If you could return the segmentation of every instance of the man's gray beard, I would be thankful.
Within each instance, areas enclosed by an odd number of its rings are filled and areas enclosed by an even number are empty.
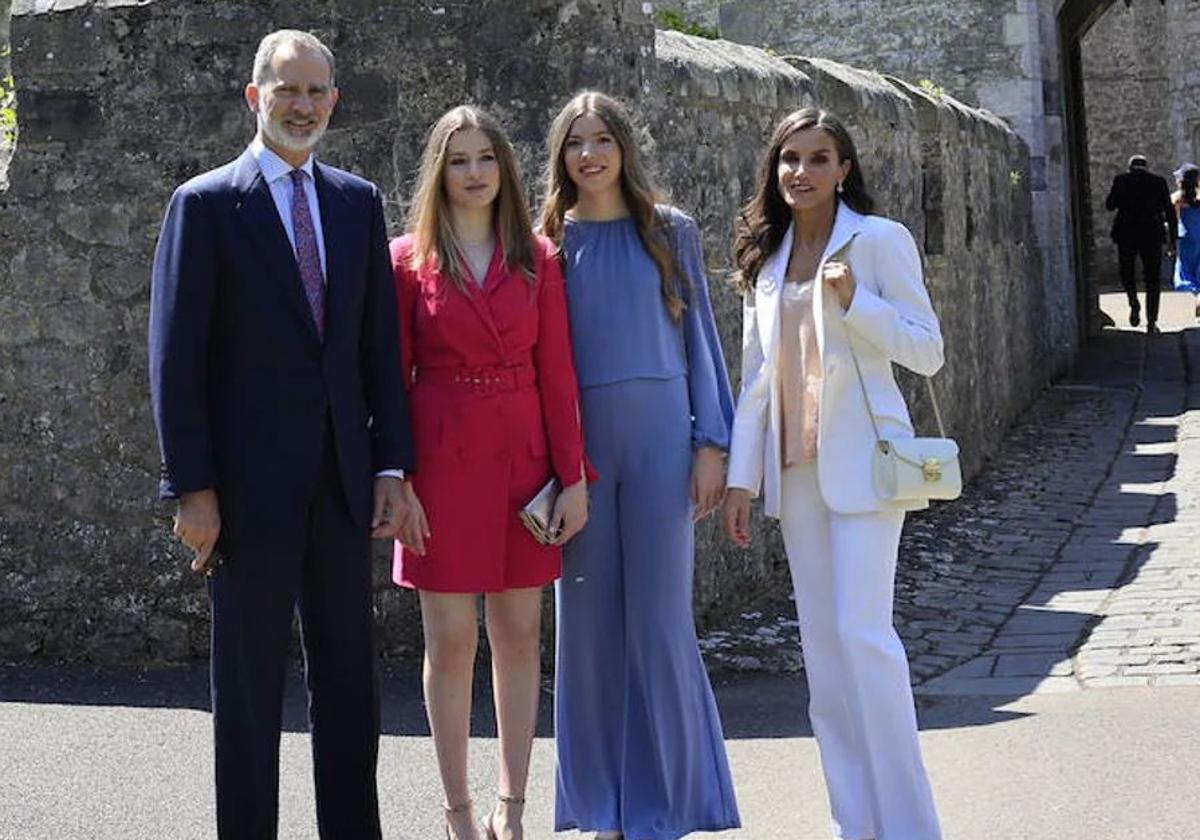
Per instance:
[[[311,133],[307,139],[300,141],[288,134],[282,127],[282,123],[275,123],[261,113],[256,116],[260,132],[274,143],[290,151],[299,152],[306,152],[311,151],[324,135],[327,126],[323,126]]]

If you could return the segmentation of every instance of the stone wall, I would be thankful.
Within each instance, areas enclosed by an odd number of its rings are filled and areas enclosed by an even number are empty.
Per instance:
[[[662,2],[657,2],[652,5],[656,13],[660,10],[669,10],[679,13],[687,24],[702,26],[711,30],[718,30],[721,0],[666,0]]]
[[[316,0],[268,3],[17,0],[12,32],[21,132],[8,192],[0,194],[0,658],[32,656],[110,660],[176,659],[204,653],[206,599],[169,534],[169,510],[153,502],[158,459],[147,405],[145,343],[149,265],[162,209],[175,183],[236,155],[253,131],[239,96],[259,34],[282,25],[312,28],[337,52],[343,99],[321,157],[374,179],[386,193],[392,227],[397,230],[426,127],[440,112],[464,100],[492,109],[511,130],[532,192],[548,120],[572,90],[595,85],[637,101],[643,140],[674,201],[697,216],[703,226],[717,310],[731,368],[737,370],[738,299],[724,284],[732,218],[751,190],[756,154],[775,120],[797,106],[823,101],[846,115],[862,145],[865,167],[886,212],[910,225],[925,250],[931,293],[944,322],[950,361],[937,383],[951,430],[962,442],[969,472],[981,465],[1010,420],[1051,375],[1049,315],[1032,235],[1027,150],[1013,132],[985,114],[882,77],[823,61],[775,58],[759,50],[653,31],[639,3],[618,0],[560,3],[526,0],[516,15],[508,3],[398,4],[367,0],[330,5]],[[699,536],[696,607],[704,618],[717,618],[766,588],[786,586],[777,533],[761,529],[754,553],[730,550],[707,522]],[[377,610],[385,653],[411,654],[419,643],[415,597],[389,586],[380,562]],[[905,381],[920,424],[929,429],[929,408],[911,380]]]
[[[801,0],[734,0],[720,3],[719,16],[721,36],[743,43],[770,46],[779,52],[827,56],[843,56],[861,66],[883,69],[914,80],[928,79],[965,101],[978,103],[989,76],[999,71],[1012,76],[1018,59],[1005,37],[1006,14],[980,8],[983,4],[967,2],[928,3],[923,0],[852,0],[838,3],[808,2]]]
[[[1200,64],[1195,58],[1197,40],[1200,36],[1200,5],[1193,0],[1168,0],[1166,30],[1168,36],[1166,53],[1170,111],[1168,120],[1174,144],[1176,165],[1183,162],[1200,163]]]
[[[1165,6],[1157,3],[1114,4],[1084,38],[1082,47],[1087,123],[1094,258],[1092,263],[1098,283],[1107,288],[1119,288],[1116,249],[1108,236],[1113,216],[1103,205],[1114,176],[1127,168],[1128,157],[1136,152],[1146,154],[1152,170],[1165,176],[1174,190],[1175,184],[1171,174],[1182,162],[1195,161],[1200,120],[1200,72],[1190,58],[1200,25],[1200,4],[1183,0],[1169,0]]]

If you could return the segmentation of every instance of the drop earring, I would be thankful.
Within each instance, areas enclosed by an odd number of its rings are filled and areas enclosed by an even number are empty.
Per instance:
[[[840,195],[844,193],[844,189],[843,182],[839,181],[836,188],[836,192]]]

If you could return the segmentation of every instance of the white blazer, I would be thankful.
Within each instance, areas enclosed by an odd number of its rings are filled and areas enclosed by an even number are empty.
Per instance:
[[[933,375],[943,364],[943,343],[938,322],[924,285],[920,255],[910,232],[901,224],[879,216],[858,214],[839,200],[833,231],[819,263],[818,278],[827,259],[849,243],[843,258],[850,265],[857,287],[849,309],[843,313],[834,295],[822,288],[813,295],[817,342],[823,369],[819,411],[817,470],[820,490],[827,507],[838,513],[868,513],[893,507],[878,498],[872,487],[871,458],[875,436],[850,353],[851,340],[882,436],[889,439],[914,436],[911,419],[890,367],[894,362],[922,375]],[[778,250],[764,262],[752,293],[744,297],[741,387],[733,425],[727,484],[757,494],[763,489],[765,514],[780,517],[781,475],[781,402],[777,372],[781,294],[794,235],[794,225],[789,228]]]

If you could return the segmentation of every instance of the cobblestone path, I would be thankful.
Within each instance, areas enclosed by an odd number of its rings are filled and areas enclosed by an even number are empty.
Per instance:
[[[1143,363],[1124,424],[1111,415],[1097,422],[1116,444],[1111,455],[1100,448],[1096,461],[1073,476],[1073,464],[1064,465],[1059,500],[1043,499],[1056,524],[1066,526],[1059,545],[1035,583],[979,654],[922,685],[922,693],[1025,694],[1034,691],[1071,691],[1086,687],[1179,684],[1200,685],[1200,419],[1200,389],[1195,380],[1200,368],[1200,332],[1193,330],[1165,334],[1143,343]]]

